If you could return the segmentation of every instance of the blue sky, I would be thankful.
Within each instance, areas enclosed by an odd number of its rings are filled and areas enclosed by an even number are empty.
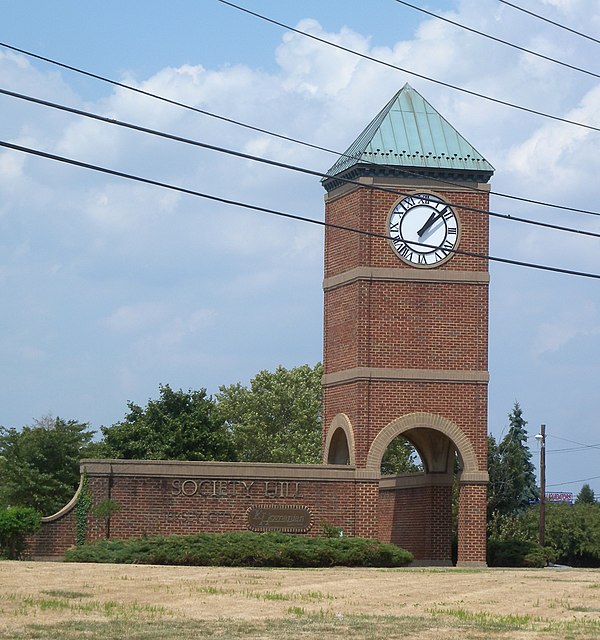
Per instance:
[[[322,236],[321,229],[93,173],[0,149],[0,288],[4,309],[0,322],[0,424],[19,427],[49,413],[88,422],[96,429],[123,418],[128,400],[143,404],[158,393],[158,384],[216,392],[219,385],[248,381],[258,370],[318,362],[322,356]],[[394,93],[408,80],[496,167],[492,190],[600,212],[598,133],[493,104],[331,48],[253,18],[213,0],[133,3],[86,3],[1,0],[1,41],[235,119],[342,152]],[[595,280],[493,264],[490,303],[490,432],[501,438],[514,400],[520,401],[532,437],[543,422],[548,426],[548,488],[578,492],[583,480],[599,475],[600,282]],[[321,2],[283,3],[272,0],[239,0],[247,8],[409,70],[503,100],[600,127],[600,81],[596,78],[494,43],[389,0],[376,3]],[[232,199],[310,217],[323,218],[323,192],[318,179],[129,132],[0,96],[0,139]],[[327,170],[336,157],[240,128],[73,74],[0,47],[0,86],[141,125],[316,170]],[[527,16],[495,0],[434,0],[417,4],[477,29],[599,74],[597,44]],[[491,222],[491,255],[600,274],[599,240],[495,219]],[[600,11],[595,0],[520,0],[521,6],[600,39]],[[599,232],[600,218],[493,197],[493,210]],[[600,478],[588,480],[600,495]]]

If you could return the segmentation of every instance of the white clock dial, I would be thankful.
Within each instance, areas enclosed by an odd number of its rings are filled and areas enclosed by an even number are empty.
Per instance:
[[[392,248],[403,261],[415,266],[428,267],[436,266],[450,258],[458,244],[460,231],[458,218],[450,205],[437,196],[424,193],[419,193],[404,198],[397,203],[390,213],[388,221],[388,231]]]

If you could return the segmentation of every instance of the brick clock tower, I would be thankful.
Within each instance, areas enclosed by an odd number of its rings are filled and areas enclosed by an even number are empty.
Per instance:
[[[326,221],[337,227],[328,226],[325,233],[323,426],[324,463],[354,465],[374,490],[365,492],[364,504],[371,521],[357,530],[357,535],[371,535],[410,549],[419,563],[444,565],[452,563],[452,486],[458,485],[458,565],[485,565],[486,534],[488,334],[488,182],[495,169],[416,91],[407,84],[394,96],[329,171],[323,182],[326,193]],[[420,454],[423,473],[380,476],[381,461],[388,446],[398,435],[409,441]]]

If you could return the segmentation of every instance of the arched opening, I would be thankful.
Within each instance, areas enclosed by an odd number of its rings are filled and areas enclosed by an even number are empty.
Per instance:
[[[355,465],[355,455],[354,434],[352,426],[347,415],[343,414],[337,414],[332,421],[326,433],[323,454],[323,459],[326,464],[345,465]]]
[[[469,441],[458,427],[442,417],[424,413],[402,416],[385,427],[374,440],[368,455],[367,468],[374,469],[378,467],[382,469],[379,497],[379,538],[408,549],[414,554],[416,564],[433,565],[451,565],[453,560],[453,541],[456,536],[458,481],[465,472],[477,474],[475,453]],[[392,475],[384,475],[385,462],[391,458],[397,442],[410,444],[420,459],[421,469]],[[417,461],[414,454],[411,460]]]
[[[350,462],[350,456],[348,443],[346,434],[342,428],[337,428],[333,434],[331,440],[328,453],[327,464],[348,465]]]

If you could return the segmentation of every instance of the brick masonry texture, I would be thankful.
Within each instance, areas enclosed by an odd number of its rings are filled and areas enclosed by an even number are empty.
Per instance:
[[[451,559],[452,531],[451,486],[431,486],[407,489],[400,491],[389,490],[380,492],[380,499],[378,539],[412,550],[416,561],[429,561],[441,564],[449,564]]]
[[[416,270],[399,259],[388,240],[327,227],[325,236],[324,279],[342,275],[360,267],[394,269],[399,277],[384,281],[366,277],[344,280],[324,291],[324,373],[328,376],[348,371],[348,378],[324,385],[324,436],[335,415],[346,414],[353,428],[357,467],[365,467],[372,442],[389,423],[412,412],[424,412],[449,419],[465,434],[474,449],[479,470],[485,472],[487,464],[487,383],[462,380],[460,372],[485,373],[488,367],[488,286],[485,279],[452,280],[452,271],[488,273],[488,215],[471,209],[488,210],[488,192],[475,192],[470,188],[434,191],[412,181],[396,181],[399,192],[431,192],[453,205],[460,221],[460,250],[484,257],[457,254],[431,271],[448,271],[448,280],[430,282],[401,277],[403,272]],[[447,486],[397,487],[380,493],[377,536],[410,549],[418,559],[442,563],[450,559],[451,494]],[[389,212],[403,196],[362,187],[341,189],[328,194],[326,201],[326,222],[387,236]],[[485,485],[463,485],[460,491],[459,532],[459,563],[485,563]],[[453,380],[352,379],[352,369],[367,371],[377,369],[458,372]]]
[[[294,472],[290,477],[278,466],[271,467],[269,475],[264,475],[265,465],[244,465],[242,474],[229,475],[218,463],[209,466],[191,463],[190,468],[198,470],[179,475],[165,475],[160,462],[146,464],[148,468],[144,474],[131,474],[126,467],[111,473],[112,461],[99,461],[86,473],[93,506],[109,498],[122,506],[108,521],[87,515],[87,541],[107,538],[125,538],[161,535],[248,530],[248,510],[255,507],[301,507],[312,514],[311,526],[302,534],[310,536],[323,535],[323,524],[342,528],[346,536],[377,537],[377,512],[379,480],[358,479],[353,471],[347,467],[328,471],[326,479],[314,477],[314,467],[307,467],[304,475],[302,465],[292,465]],[[35,558],[62,556],[67,548],[75,544],[76,519],[74,506],[60,517],[44,523],[42,531],[31,538],[30,555]]]

